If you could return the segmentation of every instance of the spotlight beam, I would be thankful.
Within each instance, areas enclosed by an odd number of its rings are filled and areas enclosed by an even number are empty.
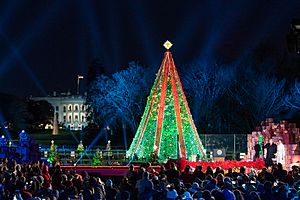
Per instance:
[[[214,56],[215,51],[222,42],[230,32],[230,31],[235,30],[234,27],[239,19],[241,22],[242,16],[246,16],[241,13],[246,13],[249,6],[250,2],[243,1],[239,1],[232,9],[232,5],[226,4],[224,6],[220,5],[216,8],[214,4],[210,5],[212,6],[214,10],[212,18],[212,21],[208,35],[210,37],[204,41],[207,41],[201,49],[197,52],[196,57],[199,57],[204,59],[209,60]],[[230,8],[225,9],[223,8],[227,6]],[[236,12],[231,12],[229,11],[233,10]]]
[[[260,20],[259,23],[255,29],[251,29],[254,30],[250,33],[247,41],[245,41],[241,52],[239,56],[239,60],[236,61],[236,64],[238,64],[242,61],[244,57],[248,55],[250,51],[260,43],[268,34],[270,32],[276,31],[278,23],[274,23],[274,13],[272,16],[272,13],[268,13],[263,16],[264,20]],[[283,1],[282,3],[283,5],[281,6],[285,8],[285,10],[280,12],[278,11],[273,11],[278,19],[283,19],[284,17],[287,21],[289,21],[289,17],[290,7],[285,5]],[[268,25],[272,23],[272,26]]]
[[[76,166],[77,164],[83,157],[84,156],[86,155],[88,151],[92,148],[101,137],[103,135],[104,131],[103,131],[104,129],[102,128],[95,138],[89,146],[88,146],[80,157],[75,163]]]
[[[106,18],[108,21],[108,25],[110,40],[110,46],[111,50],[112,60],[117,61],[113,63],[115,65],[120,63],[120,57],[119,50],[121,43],[119,40],[118,35],[117,33],[121,33],[120,32],[118,29],[119,25],[117,20],[115,18],[120,16],[117,16],[118,13],[113,12],[116,10],[117,10],[115,4],[112,2],[114,1],[108,1],[106,2],[110,5],[106,6],[109,9],[105,10],[108,12],[108,16],[110,16]]]
[[[5,120],[1,112],[0,113],[0,127],[2,127],[4,131],[4,132],[7,137],[9,141],[12,141],[12,138],[10,133],[7,126],[6,128],[4,124]]]
[[[7,25],[7,24],[11,22],[11,18],[15,15],[12,14],[19,12],[20,7],[21,8],[25,8],[23,7],[25,2],[26,1],[6,1],[6,5],[2,6],[6,9],[3,9],[1,14],[0,21],[0,26],[2,30],[3,31]]]
[[[156,59],[157,61],[156,56],[153,55],[154,49],[153,43],[151,39],[149,38],[152,38],[151,35],[156,35],[152,33],[153,27],[149,27],[148,25],[150,24],[145,23],[145,18],[144,14],[146,11],[147,10],[143,9],[143,6],[139,5],[138,2],[133,2],[133,1],[129,3],[129,5],[131,10],[135,11],[135,15],[134,15],[133,19],[137,25],[137,27],[136,32],[137,32],[140,39],[138,40],[143,42],[141,45],[143,46],[142,51],[144,52],[145,58],[147,63],[152,64]]]
[[[33,42],[35,37],[41,33],[44,29],[43,28],[48,24],[44,22],[46,22],[57,16],[62,10],[64,4],[61,3],[61,1],[57,1],[55,5],[50,8],[45,14],[43,13],[42,17],[38,18],[38,19],[32,26],[28,28],[28,30],[20,40],[21,41],[15,48],[24,53],[29,50],[30,50],[31,46],[32,45],[28,45]],[[1,76],[5,73],[8,68],[15,60],[14,58],[15,54],[11,53],[4,56],[5,59],[1,62],[0,67],[1,65],[0,76]]]
[[[94,7],[92,6],[90,1],[86,1],[78,4],[80,5],[78,5],[80,11],[81,17],[87,19],[85,20],[87,23],[85,29],[89,30],[88,32],[90,35],[90,45],[92,48],[93,57],[97,57],[101,56],[101,58],[105,59],[103,60],[108,62],[109,58],[106,52],[101,44],[103,44],[103,40],[101,40],[102,36],[102,30],[98,28],[100,26],[99,25],[96,21],[97,17],[95,13]]]
[[[32,70],[31,70],[26,61],[19,52],[18,49],[17,49],[11,45],[10,45],[8,40],[6,36],[0,32],[0,35],[6,40],[7,44],[8,45],[11,52],[11,55],[14,55],[15,59],[16,57],[18,61],[22,68],[25,72],[31,79],[34,83],[35,85],[44,96],[47,96],[47,93],[44,88],[42,84],[36,77],[37,77]]]

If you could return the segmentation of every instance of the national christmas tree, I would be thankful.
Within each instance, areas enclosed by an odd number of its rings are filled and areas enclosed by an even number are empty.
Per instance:
[[[147,104],[139,126],[135,136],[127,153],[128,158],[134,158],[152,160],[154,155],[157,156],[159,161],[165,161],[170,158],[176,159],[180,157],[184,159],[192,160],[192,156],[200,158],[205,158],[205,150],[201,142],[190,112],[186,98],[182,88],[181,82],[170,51],[164,53],[164,58],[155,80],[149,96],[147,100]],[[168,49],[173,45],[168,41],[163,45]]]

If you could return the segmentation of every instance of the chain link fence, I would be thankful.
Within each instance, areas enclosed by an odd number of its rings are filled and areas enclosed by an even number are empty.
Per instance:
[[[207,153],[208,158],[212,156],[215,157],[215,155],[214,155],[216,151],[221,150],[223,151],[221,155],[225,157],[225,159],[239,159],[241,154],[246,153],[247,155],[247,134],[200,134],[200,138]]]
[[[239,160],[241,155],[247,154],[247,134],[200,134],[200,138],[206,151],[208,160],[217,157],[222,157],[226,160]],[[79,151],[74,147],[58,147],[57,152],[62,163],[66,165],[75,163],[82,164],[90,165],[97,149],[101,150],[101,155],[105,164],[108,162],[112,162],[114,161],[120,163],[128,162],[126,155],[126,150],[119,147],[112,147],[112,151],[106,151],[104,146],[96,146],[84,151],[84,155],[82,157]],[[49,147],[43,147],[39,149],[43,158],[46,159],[49,155]],[[221,155],[215,155],[219,152],[222,152]]]

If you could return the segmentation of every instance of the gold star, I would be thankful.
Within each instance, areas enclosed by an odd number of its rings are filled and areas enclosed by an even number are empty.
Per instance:
[[[163,45],[168,51],[172,46],[173,44],[169,41],[167,40]]]

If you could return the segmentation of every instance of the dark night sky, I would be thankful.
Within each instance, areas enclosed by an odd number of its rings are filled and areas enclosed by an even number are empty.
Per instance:
[[[127,66],[128,62],[133,60],[138,61],[143,65],[158,68],[163,56],[164,49],[162,45],[165,40],[169,39],[174,45],[171,50],[178,68],[196,58],[209,59],[216,57],[228,59],[233,61],[238,59],[256,45],[265,40],[273,41],[275,45],[285,51],[286,47],[285,39],[292,18],[300,18],[300,1],[269,1],[255,0],[217,1],[213,0],[181,1],[168,0],[160,1],[143,1],[139,0],[123,1],[72,1],[54,0],[32,1],[10,0],[0,2],[0,93],[9,93],[21,96],[34,95],[46,95],[55,90],[61,92],[69,90],[74,93],[76,89],[77,74],[86,75],[88,65],[95,59],[99,59],[105,68],[106,73],[112,73]]]

